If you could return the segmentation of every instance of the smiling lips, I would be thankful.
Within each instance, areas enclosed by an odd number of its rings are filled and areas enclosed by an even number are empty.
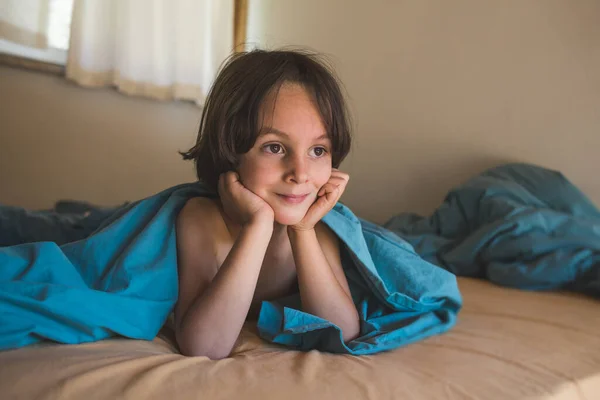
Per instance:
[[[308,194],[300,195],[290,195],[276,194],[285,202],[291,204],[298,204],[303,202],[308,196]]]

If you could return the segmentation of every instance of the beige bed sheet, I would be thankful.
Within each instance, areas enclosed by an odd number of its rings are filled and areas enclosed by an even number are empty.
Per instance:
[[[251,325],[245,325],[232,358],[212,362],[204,357],[189,358],[178,355],[169,331],[165,330],[152,342],[117,339],[82,345],[41,345],[0,353],[0,397],[4,399],[259,399],[378,399],[579,399],[600,400],[600,301],[582,296],[560,293],[535,293],[501,288],[482,281],[460,278],[459,283],[465,302],[457,324],[450,332],[389,352],[359,357],[329,354],[313,351],[305,353],[286,350],[261,340]]]

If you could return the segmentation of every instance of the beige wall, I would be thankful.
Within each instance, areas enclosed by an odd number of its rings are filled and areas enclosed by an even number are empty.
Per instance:
[[[63,198],[81,199],[108,205],[141,198],[173,185],[194,179],[192,163],[182,161],[177,151],[189,148],[195,141],[201,110],[190,103],[164,103],[125,96],[111,90],[91,90],[78,87],[57,76],[4,67],[0,68],[0,203],[36,208],[51,206],[56,199]]]
[[[356,145],[351,157],[343,166],[352,176],[345,199],[361,216],[380,221],[401,210],[428,212],[439,203],[450,187],[486,167],[507,161],[528,161],[561,170],[600,205],[600,152],[600,3],[596,0],[546,1],[415,0],[411,1],[363,0],[250,0],[249,40],[251,44],[271,48],[291,44],[305,45],[330,54],[349,93],[356,121]]]
[[[600,138],[600,2],[593,0],[534,1],[424,0],[404,1],[380,0],[250,0],[249,40],[262,46],[303,45],[331,54],[350,96],[356,126],[354,151],[342,167],[351,174],[351,181],[343,200],[361,216],[380,222],[401,211],[429,212],[439,203],[449,188],[484,168],[507,161],[529,161],[561,170],[600,205],[599,158]],[[56,77],[1,67],[0,76],[0,202],[35,207],[47,207],[57,198],[78,198],[106,204],[141,198],[169,186],[194,179],[191,163],[182,162],[176,152],[194,143],[200,112],[191,104],[158,102],[127,97],[109,90],[80,89]]]

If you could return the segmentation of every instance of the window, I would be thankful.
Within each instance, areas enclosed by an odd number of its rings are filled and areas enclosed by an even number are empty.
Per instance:
[[[41,16],[46,24],[47,48],[37,48],[14,42],[0,35],[0,52],[16,56],[49,63],[56,64],[65,65],[67,58],[67,52],[69,45],[71,20],[73,7],[73,0],[48,0],[48,8]],[[15,7],[20,9],[8,14],[14,14],[15,15],[27,13],[29,7],[35,6],[40,9],[39,2],[28,0],[30,1],[11,2],[7,2],[8,7]]]

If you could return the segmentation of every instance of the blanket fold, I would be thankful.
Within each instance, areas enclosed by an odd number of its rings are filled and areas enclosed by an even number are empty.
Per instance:
[[[427,217],[409,213],[398,214],[383,225],[410,243],[421,257],[458,275],[483,278],[500,285],[530,290],[547,290],[564,289],[600,297],[600,212],[589,199],[560,172],[525,163],[511,163],[487,170],[449,192],[443,203],[432,215]]]
[[[99,340],[117,335],[138,339],[152,340],[168,318],[177,300],[178,288],[175,219],[186,201],[195,196],[214,196],[200,182],[176,186],[147,198],[110,211],[89,236],[66,243],[43,241],[0,247],[0,349],[12,349],[47,340],[63,343],[81,343]],[[338,203],[323,220],[338,236],[342,243],[342,257],[354,300],[361,318],[361,336],[347,344],[343,342],[339,328],[330,322],[300,311],[298,295],[272,302],[263,302],[258,321],[259,333],[267,340],[301,350],[316,349],[347,354],[369,354],[398,347],[450,329],[454,324],[462,303],[455,276],[449,272],[422,259],[407,242],[385,229],[358,218],[345,206]],[[20,230],[21,239],[27,236]],[[66,235],[60,231],[63,242]]]

